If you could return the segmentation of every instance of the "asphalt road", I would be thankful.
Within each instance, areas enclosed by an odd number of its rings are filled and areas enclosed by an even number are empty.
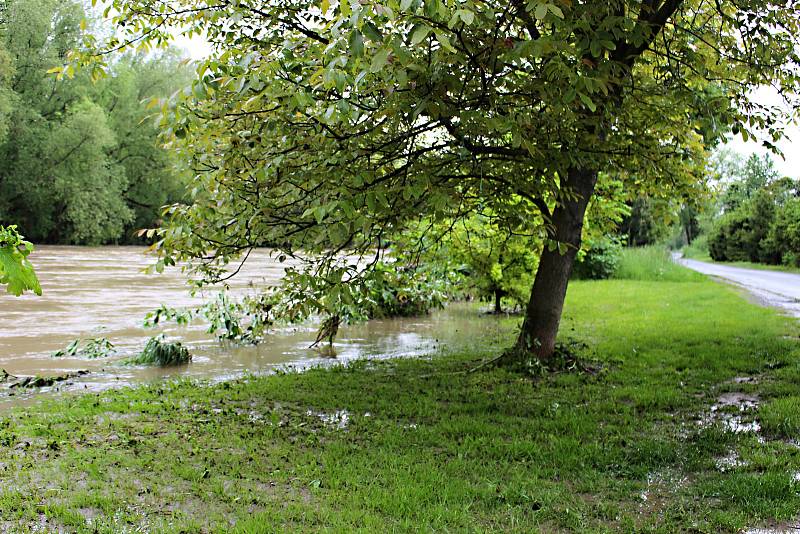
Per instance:
[[[756,297],[760,301],[767,305],[783,309],[795,317],[800,317],[800,274],[787,273],[765,270],[748,269],[704,262],[676,257],[676,261],[689,268],[702,273],[727,280],[745,289]]]

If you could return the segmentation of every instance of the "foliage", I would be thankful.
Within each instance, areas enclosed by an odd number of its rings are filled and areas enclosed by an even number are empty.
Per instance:
[[[5,227],[0,224],[0,284],[5,284],[9,293],[19,296],[28,289],[38,295],[42,293],[40,284],[28,257],[33,250],[33,245],[24,239],[18,232],[15,225]]]
[[[622,247],[620,243],[612,238],[607,237],[602,239],[588,242],[586,251],[578,257],[573,269],[573,277],[580,279],[604,279],[612,277],[617,271],[622,251]]]
[[[620,226],[620,234],[625,237],[625,244],[635,247],[653,245],[664,237],[667,231],[666,218],[664,214],[665,204],[663,200],[640,196],[630,202],[630,213],[624,220]]]
[[[143,350],[138,356],[125,360],[125,363],[131,365],[149,365],[168,366],[185,364],[190,362],[192,357],[187,348],[178,342],[167,342],[163,336],[151,337],[146,344]]]
[[[741,207],[769,185],[779,179],[779,175],[774,167],[774,163],[770,156],[766,155],[760,157],[753,153],[743,164],[740,158],[733,157],[726,167],[720,169],[720,179],[727,183],[721,199],[722,209],[727,212],[734,211]]]
[[[800,242],[797,238],[798,202],[800,198],[800,182],[786,178],[779,178],[770,159],[753,156],[744,164],[729,164],[726,179],[726,187],[721,196],[722,215],[714,223],[708,235],[708,252],[714,261],[739,261],[790,265],[796,262],[800,251]]]
[[[670,253],[666,248],[657,246],[635,248],[623,248],[618,266],[612,278],[623,280],[685,282],[695,282],[703,279],[703,276],[677,264],[672,258]]]
[[[151,328],[166,321],[172,321],[180,325],[186,325],[198,318],[204,319],[208,324],[207,332],[214,335],[218,340],[246,344],[255,344],[261,341],[268,327],[272,325],[274,320],[272,313],[273,305],[272,299],[268,294],[260,297],[252,296],[247,296],[239,300],[232,299],[225,291],[220,291],[214,298],[207,301],[201,306],[197,308],[177,309],[164,305],[146,315],[144,322],[145,328]]]
[[[79,45],[86,17],[80,2],[73,0],[3,0],[4,16],[0,23],[0,223],[13,220],[35,242],[95,244],[133,240],[132,229],[155,225],[160,216],[158,211],[163,204],[181,199],[181,178],[174,168],[174,158],[157,144],[157,130],[142,100],[154,97],[167,97],[187,81],[186,69],[179,66],[177,58],[168,53],[146,59],[141,55],[115,56],[112,76],[95,84],[88,73],[79,73],[74,78],[57,82],[49,70],[63,63],[66,52]]]
[[[767,147],[782,137],[781,109],[750,99],[751,89],[763,84],[779,85],[790,106],[796,103],[799,75],[796,69],[800,6],[777,0],[703,2],[694,0],[552,2],[545,0],[518,0],[503,4],[476,1],[416,0],[254,2],[111,0],[105,9],[117,31],[106,41],[85,37],[86,50],[72,52],[61,71],[62,77],[101,70],[106,51],[164,45],[173,37],[168,28],[180,28],[185,35],[202,34],[215,44],[215,51],[199,68],[192,90],[161,106],[166,138],[194,168],[191,203],[172,206],[156,246],[162,266],[191,261],[195,276],[210,284],[219,279],[228,263],[255,246],[271,244],[316,263],[303,273],[323,281],[308,280],[300,286],[324,292],[303,295],[325,308],[348,304],[367,271],[341,266],[336,258],[345,251],[367,259],[401,231],[422,221],[454,221],[487,211],[509,230],[533,220],[546,237],[538,269],[541,294],[530,300],[522,347],[529,349],[541,333],[552,347],[573,259],[579,250],[585,211],[601,175],[613,172],[631,199],[640,194],[691,196],[704,187],[703,166],[706,150],[730,130],[748,139],[758,132]]]
[[[271,314],[276,322],[298,323],[315,318],[323,318],[321,330],[332,323],[351,323],[373,318],[422,315],[442,306],[454,293],[454,277],[446,268],[446,264],[413,262],[409,256],[399,254],[395,257],[384,261],[376,259],[375,263],[365,270],[365,266],[352,263],[350,258],[342,260],[335,269],[328,272],[328,277],[315,275],[293,267],[287,268],[284,277],[268,298],[275,304]],[[321,298],[309,298],[311,294]]]
[[[114,345],[105,337],[100,338],[94,338],[83,340],[78,338],[69,343],[66,347],[53,353],[52,357],[56,358],[61,357],[84,357],[90,359],[104,358],[114,354]],[[83,348],[79,345],[84,341]]]
[[[772,251],[773,255],[780,254],[781,262],[786,265],[800,267],[800,198],[793,198],[788,200],[782,205],[777,214],[773,225],[770,229],[765,246]]]
[[[543,246],[544,236],[537,231],[535,223],[522,225],[518,228],[510,229],[499,226],[497,220],[489,214],[476,214],[469,218],[441,223],[440,233],[445,235],[441,247],[427,261],[438,263],[456,270],[462,275],[462,293],[492,302],[495,314],[502,312],[502,299],[508,299],[516,307],[522,307],[526,302],[539,256]]]
[[[757,262],[767,260],[768,252],[761,243],[766,239],[775,217],[775,206],[769,194],[762,190],[757,193],[752,199],[732,211],[724,213],[717,223],[708,240],[709,253],[714,261],[748,261]]]
[[[368,302],[365,311],[367,318],[420,316],[428,313],[434,309],[442,308],[452,294],[451,280],[434,265],[424,265],[415,267],[404,265],[400,260],[389,263],[380,262],[365,282],[365,288]]]

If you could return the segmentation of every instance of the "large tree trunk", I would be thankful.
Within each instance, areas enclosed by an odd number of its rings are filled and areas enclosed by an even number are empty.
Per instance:
[[[561,201],[553,210],[551,238],[561,244],[561,251],[545,249],[542,253],[522,327],[515,347],[507,354],[510,361],[524,361],[533,357],[545,362],[553,355],[569,279],[576,254],[580,248],[583,223],[587,207],[593,193],[597,178],[597,171],[579,168],[570,168],[563,189],[568,192],[569,197]]]
[[[494,306],[494,314],[502,314],[502,290],[498,289],[495,289],[494,292],[495,305]]]

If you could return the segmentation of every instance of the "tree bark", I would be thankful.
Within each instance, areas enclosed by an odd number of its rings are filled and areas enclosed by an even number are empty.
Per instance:
[[[515,346],[508,354],[508,360],[520,362],[532,358],[545,361],[551,358],[553,354],[568,284],[575,257],[580,248],[583,223],[587,207],[595,188],[598,175],[598,171],[582,168],[570,168],[563,189],[571,194],[556,206],[552,214],[552,227],[550,238],[561,244],[563,254],[557,249],[551,251],[546,247],[542,254],[537,271],[522,327]]]
[[[498,289],[495,289],[494,294],[495,301],[494,310],[494,314],[502,314],[502,290]]]

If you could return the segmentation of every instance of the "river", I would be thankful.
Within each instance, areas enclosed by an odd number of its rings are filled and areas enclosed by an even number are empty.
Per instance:
[[[328,361],[310,347],[316,331],[313,325],[278,327],[258,346],[237,346],[216,342],[201,323],[187,327],[169,325],[158,330],[144,329],[142,324],[145,314],[164,304],[173,307],[197,305],[203,296],[191,297],[180,269],[171,269],[162,274],[146,274],[142,271],[153,260],[142,247],[96,247],[38,246],[31,256],[43,289],[43,296],[28,294],[18,297],[0,292],[0,368],[15,376],[50,375],[86,370],[87,375],[35,392],[92,391],[178,377],[222,380],[250,373],[260,374],[286,364],[306,366]],[[355,358],[381,358],[428,355],[438,351],[474,347],[476,342],[499,345],[505,337],[510,322],[481,314],[475,305],[458,304],[424,317],[380,320],[342,327],[335,343],[338,361],[346,361]],[[189,365],[166,368],[122,365],[120,361],[137,353],[149,337],[161,332],[185,344],[194,356]],[[274,283],[283,275],[285,265],[271,258],[268,249],[254,252],[243,269],[231,282],[231,291],[240,295]],[[78,357],[53,358],[52,354],[75,339],[105,337],[116,346],[112,357],[92,360]],[[0,405],[20,404],[29,400],[33,392],[0,391]]]

